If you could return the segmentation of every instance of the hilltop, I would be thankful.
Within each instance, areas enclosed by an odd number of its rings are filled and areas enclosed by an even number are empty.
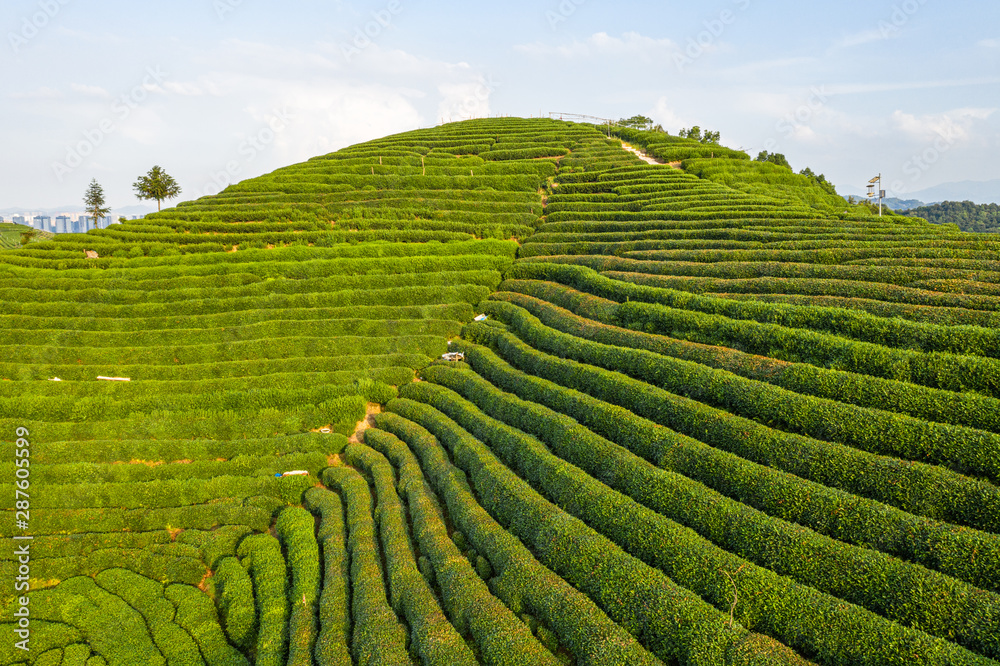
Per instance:
[[[1000,465],[1000,240],[852,205],[816,180],[719,145],[648,132],[550,120],[505,118],[455,123],[386,137],[293,165],[135,221],[0,252],[1,419],[21,439],[0,444],[8,480],[17,478],[16,457],[30,457],[30,494],[24,528],[4,528],[4,574],[15,579],[14,534],[31,534],[31,664],[622,664],[988,664],[1000,659]],[[9,619],[22,605],[10,592],[0,600]],[[5,641],[0,663],[26,663]],[[650,164],[623,148],[623,141],[662,163]]]

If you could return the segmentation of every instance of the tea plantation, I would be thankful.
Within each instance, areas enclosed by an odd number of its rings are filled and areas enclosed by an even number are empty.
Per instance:
[[[655,133],[546,120],[498,119],[462,122],[388,137],[303,162],[123,225],[0,251],[0,467],[3,502],[0,664],[51,665],[310,665],[997,664],[1000,653],[1000,240],[854,207],[807,178],[730,149]],[[30,582],[30,652],[16,648],[21,593],[12,587],[20,572]],[[622,149],[623,140],[665,163],[650,165]],[[16,555],[29,542],[30,565]]]

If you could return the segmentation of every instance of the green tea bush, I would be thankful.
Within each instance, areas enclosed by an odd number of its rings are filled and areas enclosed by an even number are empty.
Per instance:
[[[682,658],[694,663],[723,663],[732,658],[734,646],[744,642],[748,631],[737,623],[729,624],[724,616],[690,592],[679,587],[662,573],[632,557],[608,539],[546,500],[501,463],[488,449],[450,419],[435,409],[412,414],[405,404],[393,400],[389,409],[408,417],[415,417],[445,442],[459,467],[469,474],[471,484],[486,507],[511,533],[532,546],[533,552],[559,575],[592,598],[621,626],[634,632],[648,649],[662,659],[670,660]],[[551,466],[541,466],[536,470],[558,484],[557,478],[574,487],[573,495],[586,485],[583,479],[564,470],[555,475]],[[425,384],[415,384],[403,394],[405,400],[415,396],[423,402],[434,389]],[[772,647],[773,654],[784,654],[785,663],[796,663],[800,658],[775,642]],[[616,509],[603,500],[593,500],[604,517]],[[590,504],[590,488],[578,496],[581,507]],[[664,622],[650,618],[681,617],[682,621]],[[634,528],[641,531],[646,525],[635,523]]]
[[[307,510],[299,507],[290,507],[280,512],[275,527],[286,556],[291,584],[288,593],[290,616],[288,628],[289,641],[288,665],[293,666],[311,666],[313,648],[317,635],[317,606],[320,593],[320,570],[319,547],[316,540],[314,518]]]
[[[318,666],[351,666],[349,639],[351,621],[349,612],[350,576],[342,502],[339,495],[324,488],[315,487],[308,490],[304,496],[304,506],[322,519],[316,536],[322,548],[323,560],[325,570],[319,600],[319,618],[320,626],[315,645],[314,654]]]
[[[377,452],[363,445],[350,444],[345,452],[345,462],[362,470],[372,478],[376,493],[376,519],[385,560],[390,602],[395,612],[406,620],[410,633],[410,649],[419,655],[423,663],[444,666],[465,664],[474,665],[478,663],[471,650],[445,616],[428,584],[418,569],[410,541],[407,516],[396,492],[394,471],[385,458]]]
[[[256,615],[252,581],[246,570],[235,557],[226,557],[220,561],[214,572],[217,583],[218,598],[217,602],[222,626],[231,642],[245,653],[249,653],[250,649],[256,642],[257,619]]]
[[[253,583],[253,592],[257,614],[257,631],[255,649],[255,664],[262,666],[283,666],[288,653],[288,631],[289,607],[287,592],[287,575],[286,566],[278,540],[269,534],[248,536],[240,545],[238,551],[241,565],[246,569]]]
[[[351,649],[355,663],[360,665],[389,664],[410,666],[411,662],[407,649],[406,629],[400,624],[388,601],[375,525],[372,515],[372,497],[367,483],[356,470],[344,467],[330,467],[323,474],[324,483],[337,489],[346,503],[346,517],[350,558],[351,595],[353,626]]]
[[[635,637],[610,619],[594,602],[536,559],[523,543],[498,523],[476,500],[464,473],[452,465],[445,450],[432,434],[412,420],[432,416],[436,411],[418,402],[396,399],[388,405],[391,412],[374,416],[376,426],[401,438],[416,454],[430,484],[447,505],[449,517],[478,550],[488,556],[496,571],[497,578],[492,589],[515,614],[526,611],[539,618],[556,633],[560,640],[582,664],[628,663],[633,665],[661,663],[636,641]]]
[[[723,549],[795,581],[873,611],[891,619],[990,656],[998,655],[1000,644],[992,635],[993,618],[1000,614],[1000,597],[926,570],[862,548],[851,547],[783,521],[776,520],[688,480],[656,468],[563,415],[501,391],[471,371],[438,366],[425,369],[425,378],[457,392],[495,420],[467,418],[471,406],[444,392],[440,399],[449,403],[445,413],[455,413],[463,423],[477,423],[473,430],[489,442],[496,441],[491,433],[506,441],[513,431],[500,425],[500,420],[540,439],[555,454],[595,478],[606,477],[608,486],[665,517],[686,526]],[[524,456],[516,457],[515,470],[531,467],[534,463]],[[648,528],[656,521],[634,521]]]
[[[398,470],[400,495],[406,500],[414,535],[423,554],[420,564],[426,561],[427,573],[422,566],[420,571],[428,581],[440,589],[440,599],[450,621],[461,634],[472,636],[483,662],[492,666],[513,666],[527,662],[554,666],[559,662],[538,643],[524,625],[490,590],[449,536],[440,515],[440,508],[428,490],[419,462],[406,444],[390,433],[375,429],[365,431],[365,442],[388,458]],[[402,421],[390,412],[379,416],[380,423],[394,422],[397,428],[403,427]]]
[[[629,407],[648,418],[655,407],[656,415],[653,420],[754,461],[772,465],[812,480],[897,506],[905,510],[957,523],[994,531],[997,511],[986,508],[998,501],[997,487],[936,466],[913,462],[902,464],[898,459],[882,457],[831,442],[819,441],[767,427],[749,419],[643,384],[650,390],[658,390],[664,398],[654,405],[633,404]],[[612,370],[620,370],[624,359],[632,360],[631,353],[644,357],[647,353],[587,341],[554,331],[524,310],[506,303],[489,302],[486,311],[505,320],[525,342],[542,351]],[[666,358],[651,353],[649,360],[657,362]]]

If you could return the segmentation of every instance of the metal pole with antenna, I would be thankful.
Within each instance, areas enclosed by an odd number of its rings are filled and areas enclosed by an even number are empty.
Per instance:
[[[871,179],[868,184],[868,188],[867,197],[872,198],[878,196],[879,204],[879,216],[882,217],[882,202],[886,192],[881,187],[881,172],[879,175]],[[876,193],[876,183],[878,188]]]
[[[881,188],[881,182],[882,178],[880,172],[879,177],[879,216],[882,217],[882,204],[885,197],[886,191]]]

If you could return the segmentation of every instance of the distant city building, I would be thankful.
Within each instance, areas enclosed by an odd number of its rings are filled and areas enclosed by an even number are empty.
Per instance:
[[[97,229],[107,229],[110,225],[119,224],[127,220],[126,216],[117,217],[109,215],[96,220],[91,216],[83,214],[77,215],[75,220],[73,215],[67,214],[61,214],[54,217],[44,214],[40,214],[32,217],[27,217],[23,215],[14,215],[9,222],[25,225],[42,231],[60,234],[69,233],[85,233]],[[0,215],[0,222],[4,222],[5,218]],[[133,220],[142,218],[132,216]]]

